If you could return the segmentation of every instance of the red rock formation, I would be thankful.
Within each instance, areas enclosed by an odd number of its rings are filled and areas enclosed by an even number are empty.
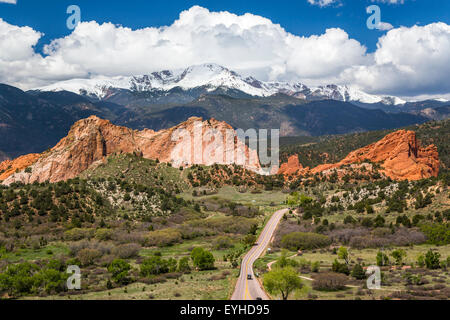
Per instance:
[[[163,162],[173,163],[175,167],[196,164],[210,165],[214,164],[237,163],[251,170],[257,171],[261,169],[256,151],[248,149],[242,142],[235,137],[233,128],[224,122],[220,122],[214,119],[204,121],[200,118],[194,117],[183,123],[173,128],[156,132],[152,130],[137,131],[124,127],[116,126],[105,120],[93,116],[76,122],[66,137],[61,140],[54,148],[34,159],[31,173],[22,172],[10,174],[3,184],[8,184],[18,181],[25,183],[41,182],[46,181],[55,182],[70,179],[75,177],[95,163],[112,154],[135,153],[149,159],[157,159]],[[177,132],[181,132],[180,139],[174,139]],[[247,162],[241,161],[245,153]],[[228,159],[225,155],[232,156]]]
[[[128,153],[135,153],[149,159],[158,159],[162,162],[171,162],[175,167],[196,164],[211,165],[215,163],[224,164],[236,163],[254,171],[261,171],[259,160],[255,150],[251,150],[235,137],[233,128],[226,123],[212,119],[204,121],[200,118],[193,118],[173,128],[156,132],[148,129],[140,131],[113,125],[108,121],[93,117],[78,121],[64,138],[51,150],[40,155],[34,154],[26,155],[12,161],[8,160],[0,163],[0,180],[4,180],[4,184],[19,182],[27,183],[48,181],[53,182],[74,178],[94,164],[113,154]],[[381,172],[395,180],[417,180],[438,175],[440,165],[437,148],[433,145],[421,149],[414,132],[400,130],[371,145],[352,152],[340,163],[322,165],[312,169],[302,167],[297,156],[293,156],[279,168],[278,174],[301,176],[310,173],[314,174],[341,167],[345,165],[361,163],[365,161],[380,163],[383,168]],[[174,139],[178,131],[182,133],[179,139]],[[30,166],[31,172],[23,171]],[[244,159],[251,160],[244,163]]]
[[[27,168],[33,164],[39,157],[41,155],[37,154],[28,154],[30,155],[25,155],[18,158],[14,160],[6,160],[0,163],[0,181],[4,180],[6,179],[17,171],[21,171]]]
[[[294,155],[289,158],[287,163],[283,163],[280,167],[278,174],[289,175],[302,175],[308,172],[310,168],[304,168],[300,162],[299,161],[298,155]]]
[[[380,163],[383,168],[381,172],[394,180],[418,180],[438,175],[440,164],[438,152],[436,146],[432,145],[425,148],[421,148],[414,131],[409,131],[401,130],[388,135],[378,142],[352,152],[344,159],[340,162],[335,164],[324,164],[312,169],[310,172],[314,174],[341,167],[345,165],[361,163],[365,161]],[[295,162],[293,159],[290,167],[288,172],[294,172],[295,168]],[[304,169],[300,164],[297,169]]]

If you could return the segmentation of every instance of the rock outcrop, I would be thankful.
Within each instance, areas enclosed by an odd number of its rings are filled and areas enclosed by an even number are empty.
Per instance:
[[[38,159],[40,155],[38,154],[28,154],[30,155],[25,155],[18,158],[14,160],[6,160],[0,163],[0,181],[7,179],[8,177],[12,175],[16,172],[19,172],[24,170],[30,166]]]
[[[172,163],[174,167],[189,166],[196,164],[211,165],[215,163],[222,164],[237,164],[256,172],[262,172],[257,152],[248,148],[243,142],[238,139],[232,127],[226,123],[211,119],[203,122],[203,119],[194,117],[175,127],[157,132],[147,129],[140,131],[113,125],[109,121],[93,116],[74,123],[67,136],[52,149],[42,154],[31,154],[0,163],[0,181],[7,185],[16,182],[28,183],[49,181],[56,182],[74,178],[94,164],[98,164],[109,155],[127,153],[134,153],[148,159],[157,159],[162,162]],[[422,148],[414,132],[401,130],[388,135],[380,141],[352,152],[344,159],[338,163],[321,165],[312,169],[302,167],[297,155],[291,156],[287,163],[282,164],[277,173],[289,176],[304,176],[309,174],[324,173],[345,166],[368,162],[379,163],[382,168],[380,172],[395,180],[418,180],[438,175],[440,164],[437,148],[433,145]]]
[[[21,170],[24,166],[18,167],[20,172],[13,171],[6,174],[4,184],[8,185],[14,182],[28,183],[49,181],[56,182],[74,178],[95,163],[102,161],[108,156],[113,154],[134,153],[148,159],[157,159],[162,162],[172,163],[176,167],[197,164],[211,165],[215,163],[224,164],[236,163],[242,165],[246,168],[257,172],[261,169],[256,151],[248,148],[235,136],[235,132],[231,126],[223,122],[212,119],[204,121],[200,118],[194,117],[175,127],[157,132],[147,129],[140,131],[113,125],[109,121],[101,119],[95,116],[91,116],[74,124],[65,138],[49,151],[40,155],[29,155],[30,163],[25,166],[31,168],[26,172]],[[18,158],[12,162],[19,162]]]
[[[298,155],[294,155],[290,157],[289,156],[288,162],[281,165],[279,171],[278,169],[278,174],[288,175],[289,176],[293,175],[297,176],[299,175],[303,175],[309,172],[309,168],[304,168],[300,162],[299,161]]]
[[[388,135],[378,142],[352,152],[344,159],[338,163],[320,165],[306,172],[300,163],[297,167],[298,157],[295,155],[290,158],[287,165],[283,164],[280,169],[279,173],[290,175],[298,170],[301,176],[309,172],[313,174],[323,172],[342,167],[342,166],[367,162],[380,163],[382,168],[380,172],[395,180],[418,180],[438,175],[440,164],[437,146],[431,145],[422,149],[414,131],[401,130]]]

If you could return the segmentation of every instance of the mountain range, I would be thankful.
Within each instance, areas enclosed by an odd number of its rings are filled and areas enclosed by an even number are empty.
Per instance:
[[[223,92],[239,92],[250,97],[267,97],[281,93],[308,101],[329,99],[346,102],[359,102],[368,104],[379,103],[387,105],[401,105],[407,102],[397,97],[389,96],[380,96],[368,94],[353,87],[347,86],[329,85],[312,88],[298,82],[264,82],[251,77],[244,77],[235,72],[217,64],[204,64],[177,70],[166,70],[146,75],[126,77],[96,77],[89,79],[74,79],[55,83],[51,85],[35,89],[39,91],[68,91],[101,100],[112,100],[115,95],[119,95],[125,92],[146,93],[155,97],[159,96],[164,101],[163,96],[180,89],[195,98],[200,94],[223,90]]]
[[[114,124],[140,130],[147,128],[157,130],[170,128],[192,117],[213,118],[226,122],[234,128],[281,129],[281,136],[315,136],[397,128],[425,122],[432,119],[447,119],[450,113],[450,103],[438,100],[406,102],[396,97],[371,95],[350,87],[333,85],[312,88],[300,83],[274,82],[263,82],[251,77],[244,77],[224,67],[213,64],[205,64],[180,70],[156,72],[149,75],[128,77],[77,79],[60,82],[25,92],[12,86],[0,84],[0,134],[4,137],[0,141],[0,158],[5,159],[31,153],[40,153],[53,146],[66,135],[72,124],[79,120],[93,115],[109,120]]]

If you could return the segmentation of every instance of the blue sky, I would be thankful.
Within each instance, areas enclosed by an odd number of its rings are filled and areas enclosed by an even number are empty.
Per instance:
[[[297,81],[313,86],[332,83],[353,86],[372,94],[389,94],[404,97],[450,97],[450,1],[446,0],[300,0],[256,1],[252,0],[204,1],[173,0],[164,2],[145,0],[111,1],[99,0],[17,0],[17,4],[6,4],[15,0],[0,0],[0,81],[26,89],[47,85],[59,81],[100,76],[125,76],[212,62],[223,65],[246,76],[251,75],[261,80],[280,81]],[[368,29],[366,8],[374,3],[380,7],[382,20],[388,28],[384,31]],[[74,4],[80,6],[82,23],[73,31],[66,27],[67,7]]]
[[[151,26],[161,26],[170,25],[178,17],[180,12],[188,9],[194,5],[199,5],[214,11],[227,11],[241,15],[248,12],[268,18],[274,22],[279,24],[291,33],[308,36],[314,34],[321,34],[328,28],[339,27],[347,31],[349,35],[367,46],[370,51],[375,50],[378,39],[383,32],[376,30],[369,30],[366,26],[368,15],[365,10],[367,6],[374,4],[371,0],[342,0],[339,5],[332,5],[325,7],[310,4],[307,0],[279,0],[275,1],[237,0],[217,1],[213,0],[199,1],[172,0],[166,1],[133,0],[123,1],[88,0],[18,0],[17,5],[0,4],[0,17],[12,24],[23,26],[29,26],[46,34],[39,44],[47,43],[50,39],[62,37],[70,33],[66,26],[66,9],[69,5],[76,4],[82,9],[82,21],[112,22],[135,29]],[[438,21],[450,23],[450,0],[406,0],[404,4],[375,3],[381,7],[382,20],[390,23],[395,27],[402,26],[423,25]]]

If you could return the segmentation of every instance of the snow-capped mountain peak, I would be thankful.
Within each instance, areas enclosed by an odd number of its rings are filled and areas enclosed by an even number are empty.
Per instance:
[[[177,87],[187,90],[203,87],[208,91],[213,91],[219,88],[238,90],[252,96],[266,97],[281,93],[308,100],[330,99],[348,102],[354,101],[364,103],[381,103],[389,105],[398,105],[406,102],[396,97],[384,97],[368,94],[355,88],[348,86],[329,85],[310,88],[300,82],[268,82],[260,81],[252,77],[244,77],[233,71],[214,63],[208,63],[175,70],[166,70],[152,73],[148,75],[111,77],[98,76],[88,79],[74,79],[55,83],[51,85],[35,89],[42,91],[68,91],[100,99],[106,98],[110,93],[111,89],[122,89],[137,92],[168,91]]]
[[[167,91],[177,87],[187,90],[199,87],[206,87],[211,91],[221,87],[239,90],[253,96],[268,96],[276,93],[276,90],[270,90],[270,85],[266,86],[261,83],[254,85],[258,80],[251,78],[245,79],[235,72],[216,64],[204,64],[189,67],[185,69],[171,70],[166,70],[145,75],[126,77],[115,77],[109,78],[101,76],[88,79],[74,79],[60,82],[47,86],[38,88],[35,90],[46,91],[68,91],[80,94],[80,93],[102,99],[107,95],[108,88],[123,89],[141,92],[156,90]]]
[[[327,97],[330,99],[347,102],[359,102],[368,104],[381,103],[388,105],[400,105],[407,102],[397,97],[389,96],[382,96],[372,95],[364,92],[354,87],[349,86],[345,85],[344,86],[334,85],[328,85],[326,86],[320,86],[312,89],[312,95],[319,97]]]

